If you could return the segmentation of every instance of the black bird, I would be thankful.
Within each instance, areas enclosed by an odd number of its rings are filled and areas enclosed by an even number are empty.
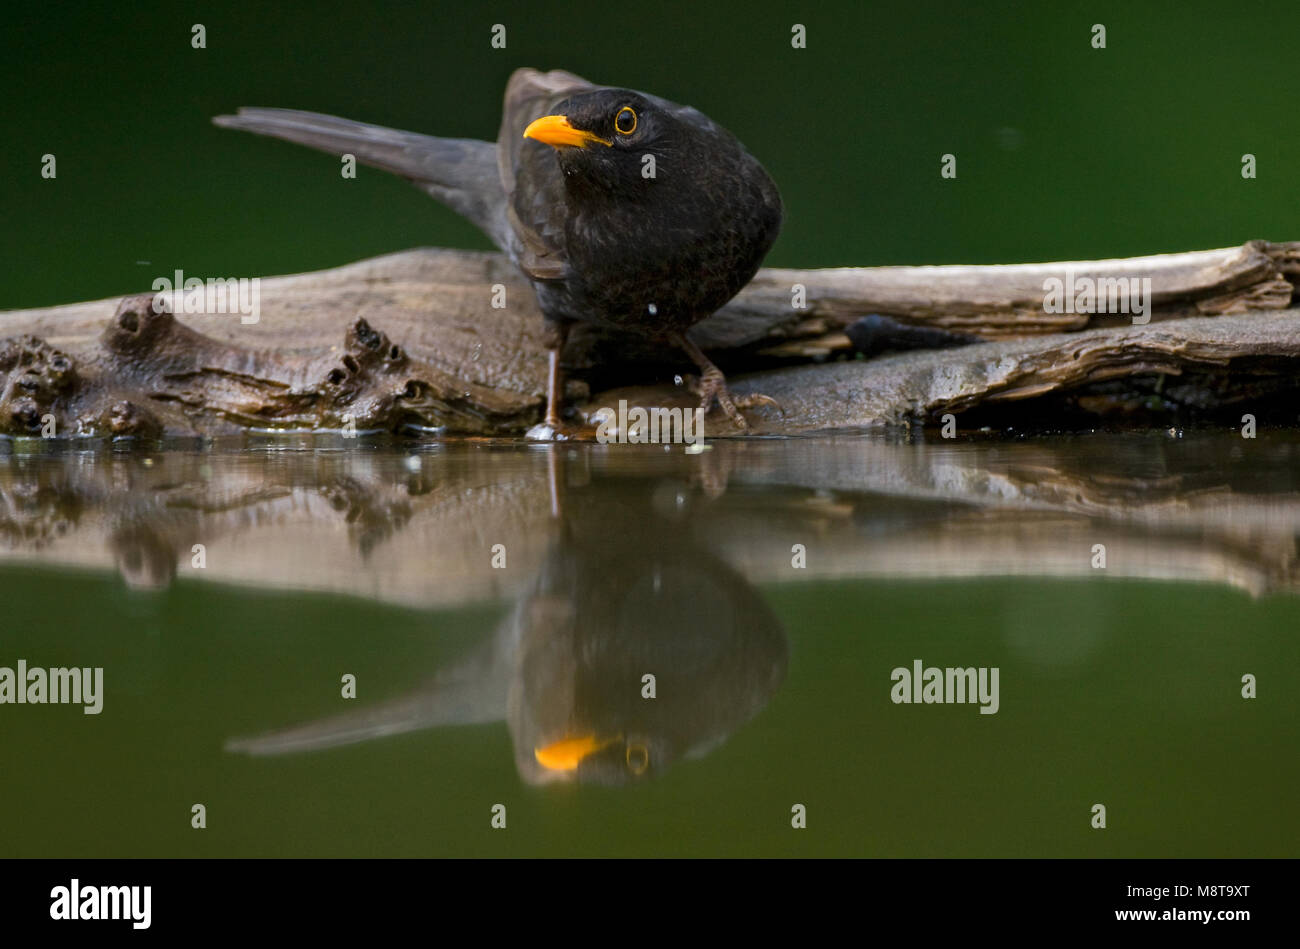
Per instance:
[[[533,433],[552,438],[562,432],[560,354],[573,323],[599,324],[681,346],[701,370],[698,392],[706,412],[715,398],[734,423],[747,427],[739,408],[776,403],[763,395],[731,396],[720,371],[686,335],[686,330],[721,307],[751,279],[779,232],[783,208],[774,181],[733,135],[695,109],[640,92],[597,86],[565,71],[543,72],[518,69],[508,82],[498,143],[424,136],[308,112],[250,107],[213,120],[216,124],[282,138],[335,154],[352,153],[359,161],[403,176],[472,221],[511,257],[533,284],[545,319],[549,366],[545,428]]]

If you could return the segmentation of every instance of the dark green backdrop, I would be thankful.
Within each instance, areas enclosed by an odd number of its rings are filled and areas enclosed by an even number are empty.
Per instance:
[[[436,134],[494,138],[504,80],[519,65],[568,68],[599,82],[632,86],[696,105],[735,131],[769,168],[783,190],[789,218],[769,262],[789,266],[1042,260],[1140,254],[1227,245],[1255,237],[1300,238],[1300,132],[1294,119],[1300,4],[1279,1],[1253,4],[1087,2],[1014,5],[918,2],[892,6],[817,2],[549,4],[495,0],[491,4],[104,4],[88,9],[45,3],[5,14],[0,50],[6,123],[0,170],[4,196],[2,308],[61,303],[146,289],[154,276],[180,268],[193,275],[265,275],[321,268],[416,245],[489,246],[469,225],[396,179],[368,169],[346,182],[329,156],[212,127],[210,117],[245,104],[305,108]],[[789,30],[796,21],[808,27],[808,49],[792,50]],[[939,178],[940,155],[958,156],[958,180]],[[1256,154],[1259,178],[1240,178],[1241,155]],[[207,26],[207,49],[191,49],[190,26]],[[57,180],[39,177],[44,153],[57,156]],[[490,29],[507,25],[507,49],[490,48]],[[1107,49],[1091,48],[1091,25],[1107,27]]]

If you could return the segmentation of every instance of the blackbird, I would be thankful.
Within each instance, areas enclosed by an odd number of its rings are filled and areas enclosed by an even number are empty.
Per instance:
[[[545,423],[530,433],[537,437],[562,437],[560,351],[574,322],[600,325],[680,346],[702,371],[696,389],[706,412],[715,400],[741,430],[747,427],[739,409],[774,402],[763,395],[730,395],[723,374],[687,336],[686,330],[724,305],[752,278],[779,231],[783,207],[774,181],[733,135],[695,109],[637,91],[597,86],[569,72],[514,71],[507,85],[498,142],[434,137],[295,110],[242,108],[237,115],[215,117],[215,124],[281,138],[335,154],[353,153],[358,161],[401,175],[472,221],[509,255],[533,284],[544,318],[549,364]]]

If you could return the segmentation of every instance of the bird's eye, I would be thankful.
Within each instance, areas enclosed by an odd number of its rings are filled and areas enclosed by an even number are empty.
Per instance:
[[[645,772],[649,766],[649,752],[644,744],[632,743],[627,746],[625,756],[629,770],[635,775],[639,776]]]
[[[637,126],[637,116],[634,110],[625,106],[618,111],[615,120],[615,128],[620,134],[629,135],[633,133]]]

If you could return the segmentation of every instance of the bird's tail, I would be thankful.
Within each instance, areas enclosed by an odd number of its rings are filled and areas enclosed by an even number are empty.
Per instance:
[[[483,715],[462,695],[433,690],[419,692],[355,711],[340,714],[254,736],[231,739],[225,743],[225,751],[261,756],[269,756],[332,748],[449,724],[473,724],[500,719],[502,712],[495,708],[491,714]]]
[[[450,725],[482,724],[503,719],[520,635],[519,624],[513,614],[499,625],[493,635],[415,690],[373,705],[259,735],[232,739],[225,743],[225,750],[257,756],[276,755],[331,748],[414,731]]]
[[[507,231],[506,199],[499,175],[495,144],[481,140],[440,138],[363,123],[312,112],[264,108],[240,108],[238,114],[214,117],[213,124],[287,140],[335,155],[352,154],[360,162],[406,178],[471,221],[504,250]]]

